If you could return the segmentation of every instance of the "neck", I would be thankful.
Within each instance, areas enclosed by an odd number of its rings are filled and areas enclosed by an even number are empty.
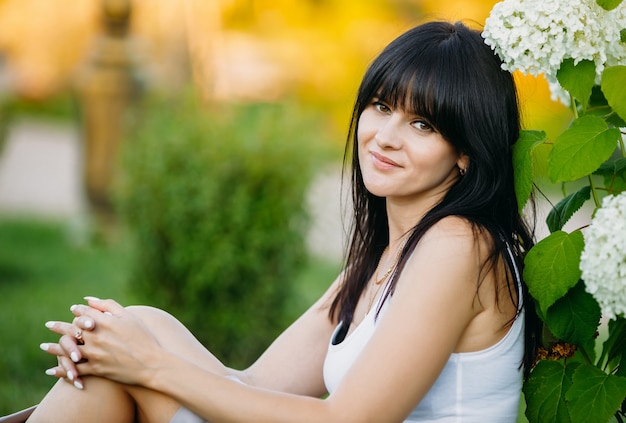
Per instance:
[[[415,227],[426,214],[443,199],[445,192],[440,195],[435,195],[418,199],[414,198],[404,198],[386,197],[386,207],[389,231],[389,248],[392,249],[404,242],[404,236]]]

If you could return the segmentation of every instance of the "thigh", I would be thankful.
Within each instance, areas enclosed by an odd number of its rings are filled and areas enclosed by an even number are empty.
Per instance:
[[[173,316],[165,311],[157,308],[146,306],[129,306],[126,309],[142,320],[142,321],[152,332],[161,346],[170,351],[196,364],[206,370],[221,375],[227,375],[233,373],[217,359],[207,348],[203,346],[187,328],[178,320]]]
[[[135,418],[134,423],[170,423],[173,417],[181,407],[179,403],[171,398],[159,392],[151,390],[138,386],[132,386],[124,385],[123,388],[132,399],[135,405]]]
[[[88,421],[94,423],[168,423],[179,409],[181,405],[172,399],[160,393],[140,387],[124,385],[106,379],[93,376],[87,376],[82,379],[86,388],[81,391],[63,380],[59,380],[42,400],[28,420],[29,423],[48,423]]]

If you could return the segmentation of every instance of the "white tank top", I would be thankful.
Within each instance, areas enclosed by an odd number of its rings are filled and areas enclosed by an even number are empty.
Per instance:
[[[434,384],[426,395],[404,422],[466,423],[503,423],[516,422],[522,384],[523,370],[520,365],[524,355],[524,313],[523,308],[504,337],[499,342],[481,351],[465,353],[453,353]],[[323,369],[325,385],[329,393],[333,392],[350,367],[364,348],[376,329],[376,306],[371,311],[349,336],[335,346],[334,342],[341,331],[341,322],[336,328],[329,345]],[[380,318],[390,303],[388,298],[377,316]],[[519,273],[517,276],[519,290]]]

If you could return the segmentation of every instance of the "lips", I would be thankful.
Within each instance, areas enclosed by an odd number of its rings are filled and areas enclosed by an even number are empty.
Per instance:
[[[385,156],[382,155],[374,151],[370,151],[370,153],[374,159],[374,162],[386,165],[385,167],[392,167],[390,166],[400,167],[400,165],[394,161]]]

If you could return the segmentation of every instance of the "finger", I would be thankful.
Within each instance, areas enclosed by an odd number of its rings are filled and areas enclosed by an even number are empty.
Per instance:
[[[64,351],[59,344],[55,343],[41,343],[39,348],[43,351],[56,356],[64,355],[65,353]]]
[[[67,335],[72,334],[75,330],[72,324],[66,322],[54,321],[49,321],[44,324],[51,331],[60,335]]]
[[[83,333],[83,329],[72,324],[64,322],[52,321],[45,322],[45,326],[53,332],[59,334],[63,337],[68,337],[73,338],[73,344],[83,344],[83,340],[82,337]],[[92,328],[95,327],[95,322],[91,323]],[[68,354],[71,352],[69,350]]]
[[[87,296],[83,298],[88,302],[88,305],[104,313],[115,315],[123,315],[125,311],[125,308],[115,301],[110,299],[102,300],[96,297]]]
[[[55,343],[40,343],[40,349],[52,355],[59,357],[65,357],[69,358],[73,362],[78,362],[82,360],[81,354],[75,344],[72,346],[68,346],[68,340],[63,342],[67,344],[65,346]]]
[[[61,355],[68,357],[75,363],[79,362],[83,357],[81,352],[79,348],[78,349],[79,341],[73,336],[66,336],[61,337],[59,341],[59,346],[63,352]]]
[[[81,317],[77,317],[72,321],[72,325],[81,330],[91,330],[95,329],[95,320],[90,317],[86,316],[79,316]]]
[[[61,373],[65,372],[65,380],[72,384],[75,387],[82,390],[84,385],[81,379],[78,375],[79,373],[74,362],[73,362],[64,356],[60,356],[58,360],[59,360],[59,367],[63,369],[58,371]]]
[[[77,318],[81,318],[81,322],[93,321],[93,328],[100,321],[104,318],[112,317],[114,313],[107,311],[103,311],[96,307],[92,307],[89,305],[76,304],[71,306],[70,310]],[[119,309],[115,311],[116,316],[121,316],[125,313],[125,309],[119,305]]]
[[[92,363],[88,361],[85,361],[78,364],[77,365],[78,370],[80,375],[86,376],[87,375],[91,375],[95,374],[94,371],[94,363]],[[79,378],[75,379],[81,383],[82,386],[82,379]]]
[[[60,364],[56,366],[48,369],[45,372],[46,375],[56,377],[65,381],[65,382],[70,384],[77,388],[82,390],[84,386],[82,380],[78,377],[72,372],[68,372],[65,367]]]
[[[67,376],[67,373],[65,369],[60,365],[45,370],[45,374],[49,376],[53,376],[62,379],[68,383],[73,384],[73,380],[72,382]]]
[[[62,366],[58,365],[58,366],[53,367],[46,370],[45,373],[46,375],[55,377],[61,379],[62,379],[66,382],[72,385],[74,385],[74,381],[70,380],[67,376],[67,372],[66,371]]]
[[[56,366],[45,370],[45,374],[49,376],[53,376],[59,378],[63,378],[66,376],[65,371],[62,366]]]

